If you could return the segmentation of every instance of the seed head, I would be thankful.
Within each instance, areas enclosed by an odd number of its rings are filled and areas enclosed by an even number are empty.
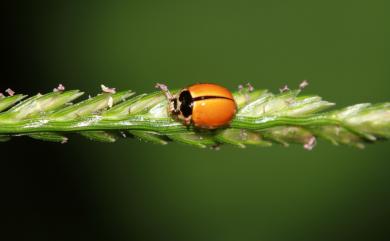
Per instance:
[[[316,140],[315,136],[312,136],[304,145],[304,149],[309,150],[309,151],[313,149],[316,144]]]
[[[101,87],[102,91],[105,93],[109,93],[114,94],[116,93],[116,89],[114,88],[110,88],[102,84]]]
[[[280,93],[282,93],[286,92],[290,90],[287,85],[284,85],[283,87],[279,89]]]
[[[250,83],[247,83],[246,85],[249,92],[253,92],[254,88]]]
[[[309,84],[307,80],[304,80],[300,83],[299,88],[299,89],[303,90],[304,88],[308,86],[308,84]]]
[[[112,108],[114,102],[112,97],[110,96],[109,95],[108,102],[108,107],[111,108]]]
[[[61,84],[59,84],[58,87],[54,88],[53,91],[54,92],[61,92],[65,90],[65,86],[64,86]]]
[[[9,88],[5,90],[6,94],[7,92],[9,96],[12,96],[16,93],[10,88]]]

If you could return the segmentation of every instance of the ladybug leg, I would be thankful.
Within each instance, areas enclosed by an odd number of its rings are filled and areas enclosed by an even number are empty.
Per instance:
[[[184,120],[183,120],[185,125],[188,126],[191,124],[191,116],[184,118]]]
[[[177,115],[177,119],[183,123],[187,128],[189,130],[191,123],[191,116],[187,117],[185,117],[182,115]]]

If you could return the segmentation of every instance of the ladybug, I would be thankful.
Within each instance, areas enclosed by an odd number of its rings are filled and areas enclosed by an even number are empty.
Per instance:
[[[232,94],[227,88],[214,84],[195,84],[181,90],[176,95],[172,95],[164,84],[156,84],[156,88],[162,89],[167,98],[169,103],[168,108],[169,113],[176,118],[183,121],[185,125],[190,125],[191,123],[198,128],[209,129],[214,129],[228,125],[233,118],[237,110],[237,106]]]

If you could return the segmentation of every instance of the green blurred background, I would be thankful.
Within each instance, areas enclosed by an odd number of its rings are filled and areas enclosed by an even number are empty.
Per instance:
[[[239,149],[225,145],[220,151],[204,150],[178,144],[159,146],[130,139],[111,144],[96,143],[75,136],[65,145],[39,142],[25,138],[18,138],[0,146],[5,180],[4,199],[8,201],[3,208],[9,212],[7,228],[15,240],[210,240],[216,241],[289,240],[387,240],[390,223],[390,182],[389,141],[371,145],[364,150],[335,146],[321,141],[313,151],[305,151],[301,146]],[[2,57],[6,62],[2,68],[0,87],[31,94],[50,91],[60,82],[70,89],[77,89],[96,94],[101,83],[121,89],[131,89],[139,93],[153,91],[155,82],[163,82],[175,89],[198,81],[219,83],[233,90],[241,83],[251,82],[256,88],[265,88],[276,92],[284,83],[295,88],[304,78],[311,82],[305,93],[318,94],[342,107],[361,102],[381,102],[390,100],[389,7],[384,0],[360,1],[246,1],[177,1],[134,0],[130,1],[47,1],[13,2],[4,7]]]

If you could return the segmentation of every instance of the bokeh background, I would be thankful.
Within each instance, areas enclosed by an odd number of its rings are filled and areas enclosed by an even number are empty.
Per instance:
[[[225,241],[280,240],[387,240],[390,223],[390,144],[386,142],[370,145],[364,150],[334,146],[322,140],[313,151],[305,151],[301,146],[239,149],[225,145],[220,151],[204,150],[178,144],[159,146],[132,139],[122,140],[114,144],[96,143],[74,136],[66,145],[41,142],[24,138],[16,138],[7,143],[0,143],[2,170],[2,218],[6,223],[1,234],[7,240],[217,240]],[[318,94],[342,107],[361,102],[381,102],[390,100],[389,7],[385,0],[359,1],[330,0],[326,1],[247,1],[218,0],[178,1],[139,0],[123,1],[10,1],[2,6],[2,57],[0,91],[10,87],[16,91],[31,94],[50,91],[60,82],[70,89],[80,89],[92,94],[97,94],[101,83],[121,89],[132,89],[139,93],[153,91],[154,82],[163,82],[176,89],[198,81],[219,83],[233,89],[240,83],[250,82],[256,87],[277,91],[284,83],[295,88],[304,78],[311,82],[305,93]]]

